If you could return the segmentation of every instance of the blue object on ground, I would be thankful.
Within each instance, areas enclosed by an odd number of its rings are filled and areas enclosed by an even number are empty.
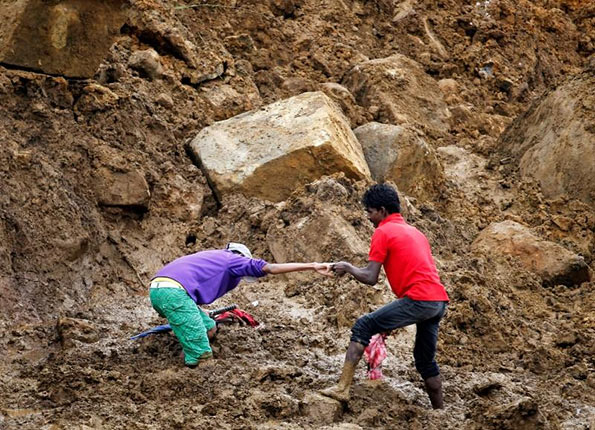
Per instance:
[[[146,337],[147,336],[153,334],[164,333],[168,332],[172,330],[171,326],[169,324],[166,324],[158,326],[138,334],[134,336],[130,337],[130,340],[135,340]]]

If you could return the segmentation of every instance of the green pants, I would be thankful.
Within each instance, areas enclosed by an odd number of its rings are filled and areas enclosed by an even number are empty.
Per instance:
[[[149,294],[151,303],[154,309],[163,317],[167,319],[174,333],[180,342],[185,355],[185,363],[189,365],[193,365],[197,364],[200,357],[205,353],[212,353],[207,335],[207,331],[213,328],[217,324],[205,312],[201,310],[184,290],[173,288],[151,288]]]

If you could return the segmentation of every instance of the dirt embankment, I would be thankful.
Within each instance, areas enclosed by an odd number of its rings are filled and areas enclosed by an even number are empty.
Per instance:
[[[443,428],[590,428],[595,410],[593,363],[595,353],[594,284],[544,286],[543,280],[516,258],[472,252],[471,244],[490,223],[513,219],[581,257],[594,270],[595,208],[570,194],[545,198],[537,182],[523,177],[513,149],[501,144],[502,132],[539,97],[588,71],[595,44],[594,4],[576,1],[487,1],[470,4],[454,1],[267,1],[190,2],[134,1],[124,4],[126,19],[93,76],[86,78],[50,75],[2,60],[0,76],[0,250],[0,349],[0,427],[13,428]],[[146,282],[163,263],[183,254],[239,240],[249,244],[255,254],[271,261],[281,254],[296,259],[349,259],[362,264],[371,232],[358,201],[367,184],[333,176],[298,189],[286,202],[274,203],[232,194],[218,202],[185,146],[206,125],[305,91],[322,90],[337,102],[354,128],[371,121],[388,122],[386,111],[363,93],[349,93],[351,71],[358,64],[396,54],[413,59],[439,87],[450,114],[443,129],[423,128],[428,144],[437,151],[446,179],[438,194],[407,197],[408,220],[428,236],[452,303],[442,328],[439,349],[448,409],[432,413],[411,361],[412,331],[404,330],[391,337],[383,382],[371,385],[358,373],[353,399],[345,409],[317,403],[311,392],[336,380],[351,324],[360,315],[392,299],[384,283],[369,289],[348,278],[328,279],[299,275],[242,286],[218,305],[236,302],[262,322],[262,328],[225,327],[215,344],[216,360],[194,371],[182,368],[178,343],[169,335],[132,343],[126,337],[161,322],[146,299]],[[120,201],[105,191],[120,183],[130,184]],[[592,107],[584,107],[585,121],[594,121]]]

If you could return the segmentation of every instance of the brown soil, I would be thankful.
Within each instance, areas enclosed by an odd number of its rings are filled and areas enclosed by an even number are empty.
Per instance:
[[[506,127],[541,95],[586,69],[595,48],[595,2],[574,0],[401,1],[299,0],[180,2],[130,0],[127,22],[93,79],[73,79],[0,65],[0,260],[0,428],[62,429],[161,428],[322,428],[595,429],[595,283],[548,287],[514,260],[500,261],[471,253],[470,243],[491,221],[520,220],[542,236],[579,254],[595,270],[595,208],[568,197],[546,200],[536,184],[522,179],[497,140]],[[259,329],[226,325],[214,343],[215,359],[192,370],[183,367],[178,342],[169,334],[132,342],[127,337],[162,322],[148,304],[146,282],[161,265],[181,255],[239,240],[250,245],[257,256],[274,261],[270,248],[277,229],[330,213],[347,221],[366,245],[372,231],[358,203],[366,184],[334,176],[297,190],[288,201],[276,204],[231,194],[218,202],[185,148],[188,141],[208,124],[304,91],[324,88],[323,83],[341,83],[346,73],[359,62],[399,53],[414,59],[436,80],[455,79],[461,89],[444,100],[450,107],[471,106],[470,114],[460,115],[448,132],[429,136],[435,148],[455,145],[462,150],[457,162],[441,154],[450,181],[433,200],[409,199],[408,220],[429,236],[441,275],[452,301],[441,330],[438,358],[444,377],[446,410],[432,411],[412,362],[413,331],[406,329],[389,338],[384,381],[370,384],[360,366],[352,400],[334,417],[313,413],[304,400],[310,392],[336,382],[351,326],[358,316],[392,299],[383,282],[372,289],[347,278],[330,279],[307,275],[279,277],[241,286],[214,305],[236,303],[263,323]],[[141,171],[153,196],[147,206],[108,206],[98,203],[97,172],[104,168],[117,172]],[[160,54],[164,74],[154,79],[127,66],[132,51],[151,47]],[[312,240],[316,253],[326,260],[349,259],[363,264],[366,255]],[[353,127],[378,119],[374,111],[344,99],[342,106]],[[193,42],[202,65],[193,66],[168,35],[170,31]],[[282,238],[292,247],[292,230]],[[560,228],[560,220],[570,220],[570,228]]]

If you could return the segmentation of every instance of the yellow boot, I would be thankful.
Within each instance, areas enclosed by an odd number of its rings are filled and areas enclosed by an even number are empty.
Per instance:
[[[342,371],[341,377],[337,385],[320,391],[321,394],[339,401],[343,402],[347,402],[350,397],[350,387],[352,383],[357,363],[354,363],[350,361],[345,361]]]

